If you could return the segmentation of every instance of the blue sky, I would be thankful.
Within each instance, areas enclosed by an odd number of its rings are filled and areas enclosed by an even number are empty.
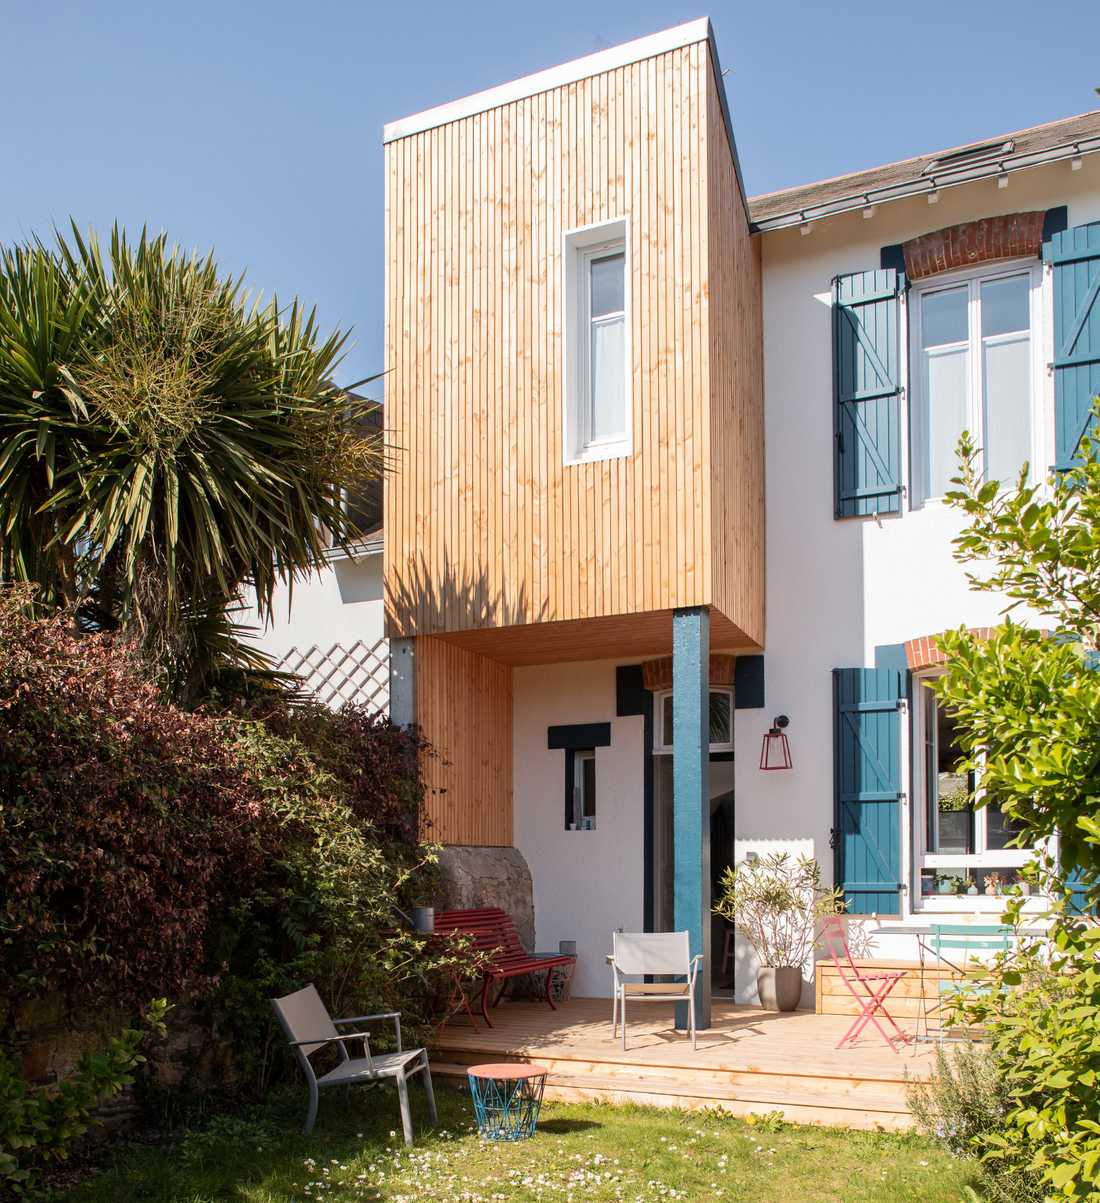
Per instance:
[[[700,0],[526,3],[333,0],[188,0],[167,5],[160,0],[2,0],[4,67],[0,79],[3,144],[0,177],[0,242],[9,243],[74,218],[105,230],[116,217],[133,229],[146,223],[188,246],[213,247],[225,270],[246,270],[253,286],[317,304],[324,326],[355,327],[345,382],[382,368],[382,126],[385,121],[704,14]],[[714,3],[708,9],[716,31],[745,179],[750,193],[772,190],[1100,107],[1100,4],[1095,0],[1063,0],[1038,6],[1018,0],[857,0]]]

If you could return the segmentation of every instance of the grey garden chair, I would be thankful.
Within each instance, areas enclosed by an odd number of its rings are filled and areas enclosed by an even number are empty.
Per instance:
[[[435,1125],[438,1121],[427,1053],[423,1048],[402,1050],[400,1013],[392,1012],[335,1020],[331,1018],[314,986],[310,984],[297,992],[271,1000],[276,1016],[296,1055],[309,1086],[309,1102],[304,1131],[308,1136],[316,1120],[319,1089],[324,1087],[363,1084],[372,1085],[391,1077],[396,1082],[405,1144],[413,1144],[413,1132],[406,1079],[422,1072],[431,1123]],[[390,1019],[394,1020],[397,1051],[371,1054],[368,1033],[361,1031],[340,1033],[339,1027]],[[313,1053],[332,1043],[336,1045],[340,1058],[336,1067],[318,1077],[310,1060]],[[354,1058],[349,1054],[346,1041],[362,1040],[363,1057]]]
[[[613,933],[612,967],[614,980],[613,1039],[621,1016],[622,1046],[626,1051],[626,1000],[659,1002],[684,1001],[688,1003],[689,1028],[693,1049],[697,1048],[694,1000],[694,991],[702,955],[690,956],[688,931],[656,933]],[[681,977],[684,981],[668,982],[647,982],[643,979],[648,975]],[[628,978],[643,978],[639,981],[629,981]]]

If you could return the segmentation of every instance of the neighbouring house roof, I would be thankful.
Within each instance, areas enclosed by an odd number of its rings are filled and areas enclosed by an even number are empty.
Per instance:
[[[809,222],[827,216],[923,194],[1044,164],[1100,152],[1100,109],[1094,111],[975,142],[828,179],[749,198],[749,215],[755,229],[764,232]]]

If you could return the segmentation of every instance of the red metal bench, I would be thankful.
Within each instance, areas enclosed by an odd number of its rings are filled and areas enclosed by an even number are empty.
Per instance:
[[[489,958],[482,979],[480,1008],[487,1025],[492,1026],[488,1011],[491,1004],[495,1006],[503,993],[507,980],[534,973],[546,972],[545,999],[552,1009],[556,1009],[551,992],[554,967],[573,965],[575,957],[569,955],[549,956],[535,956],[528,953],[523,946],[510,916],[498,907],[439,912],[435,914],[434,935],[439,939],[458,934],[469,939],[474,947]],[[499,982],[502,987],[490,1005],[489,997],[492,985]],[[467,1006],[467,1013],[474,1019]]]

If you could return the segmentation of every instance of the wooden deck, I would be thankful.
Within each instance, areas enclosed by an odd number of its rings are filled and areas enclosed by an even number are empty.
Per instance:
[[[494,1028],[474,1031],[465,1017],[454,1019],[438,1033],[432,1055],[432,1073],[461,1078],[468,1066],[484,1061],[535,1061],[548,1067],[547,1097],[568,1100],[596,1099],[687,1107],[721,1107],[739,1115],[780,1110],[790,1121],[864,1128],[906,1128],[911,1123],[905,1099],[906,1079],[927,1077],[933,1061],[931,1045],[917,1043],[894,1054],[875,1032],[842,1052],[834,1047],[852,1019],[803,1011],[782,1015],[715,1000],[712,1029],[700,1034],[698,1051],[693,1052],[689,1039],[673,1030],[673,1006],[636,1004],[630,1022],[627,1053],[611,1038],[610,999],[574,999],[552,1012],[544,1003],[505,1002],[493,1013]]]

